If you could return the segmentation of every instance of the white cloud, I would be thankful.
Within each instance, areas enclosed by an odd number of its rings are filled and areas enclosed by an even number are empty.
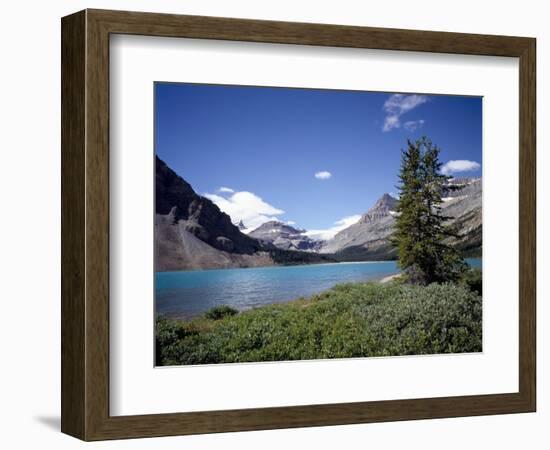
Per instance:
[[[238,223],[242,220],[247,229],[245,232],[251,231],[266,222],[273,220],[280,220],[277,216],[285,213],[284,211],[273,206],[264,201],[263,199],[251,192],[245,191],[238,191],[226,198],[216,194],[205,193],[204,196],[216,204],[221,210],[229,215],[233,223]]]
[[[296,225],[296,222],[294,221],[288,220],[290,221],[286,221],[286,224],[292,226],[292,225]]]
[[[421,119],[420,120],[410,121],[404,122],[403,127],[408,131],[413,132],[422,127],[425,122],[425,120]]]
[[[328,240],[335,236],[338,232],[358,222],[362,215],[357,214],[357,215],[348,216],[341,219],[335,222],[333,227],[327,229],[321,230],[308,230],[305,234],[313,239]]]
[[[384,110],[388,113],[393,114],[397,114],[401,115],[407,112],[428,101],[428,97],[424,95],[412,94],[413,95],[399,94],[393,94],[388,98],[384,104]]]
[[[222,193],[234,193],[235,191],[233,189],[226,187],[223,186],[218,189],[218,191]]]
[[[399,116],[394,115],[390,115],[386,117],[384,122],[383,131],[387,132],[395,128],[399,128],[400,127],[400,123]]]
[[[411,110],[428,101],[428,97],[424,95],[412,94],[413,95],[399,94],[393,94],[385,101],[383,108],[386,114],[383,127],[383,131],[386,132],[395,128],[399,128],[401,125],[400,117]]]
[[[332,176],[332,174],[330,172],[326,171],[320,171],[315,173],[315,178],[322,180],[326,180],[331,178]]]
[[[443,174],[448,175],[461,172],[469,172],[478,170],[481,166],[478,162],[467,160],[450,160],[442,166],[441,171]]]

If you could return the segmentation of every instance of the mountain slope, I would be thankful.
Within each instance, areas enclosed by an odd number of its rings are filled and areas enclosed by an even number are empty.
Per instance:
[[[321,252],[326,253],[338,253],[341,258],[345,260],[362,259],[388,259],[395,255],[395,251],[388,242],[388,238],[393,231],[394,221],[392,214],[397,204],[397,200],[386,193],[376,202],[374,206],[365,213],[358,222],[343,230],[338,233],[322,247]]]
[[[167,215],[156,215],[155,226],[155,257],[156,271],[204,269],[264,266],[274,264],[274,260],[267,251],[250,254],[239,254],[220,250],[199,239],[196,235],[187,230],[184,221],[175,222],[175,208]]]
[[[452,180],[450,184],[461,186],[459,190],[448,192],[443,208],[443,214],[453,218],[451,222],[457,228],[460,239],[451,239],[450,242],[469,256],[480,256],[482,245],[482,179],[473,179],[461,178]]]

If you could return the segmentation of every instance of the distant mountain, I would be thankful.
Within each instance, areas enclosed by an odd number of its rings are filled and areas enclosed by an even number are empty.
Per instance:
[[[357,223],[368,224],[381,220],[394,212],[398,202],[398,200],[387,193],[384,193],[380,199],[378,199],[374,206],[365,213]]]
[[[395,225],[395,211],[398,200],[386,193],[361,218],[358,222],[339,232],[322,246],[320,252],[334,254],[340,260],[371,260],[392,259],[396,258],[396,251],[389,241]],[[482,239],[482,202],[481,179],[458,178],[450,180],[443,193],[442,214],[452,218],[449,222],[456,226],[460,235],[460,239],[450,239],[449,242],[459,248],[467,255],[478,255],[481,251]]]
[[[339,232],[331,239],[324,244],[320,251],[323,253],[337,253],[341,259],[357,260],[368,259],[390,259],[396,255],[395,250],[390,244],[388,239],[393,231],[394,221],[393,215],[398,200],[385,192],[377,201],[373,207],[363,214],[359,221]]]
[[[155,242],[155,265],[157,271],[236,267],[248,267],[278,264],[297,264],[335,261],[329,256],[303,252],[282,250],[269,243],[248,236],[240,231],[242,222],[235,226],[228,215],[224,213],[210,200],[196,194],[191,185],[178,175],[157,157],[156,161]]]
[[[279,221],[268,221],[249,233],[248,236],[255,238],[263,242],[272,244],[278,248],[286,250],[317,251],[321,248],[323,242],[312,239],[305,235],[306,230],[298,229]]]

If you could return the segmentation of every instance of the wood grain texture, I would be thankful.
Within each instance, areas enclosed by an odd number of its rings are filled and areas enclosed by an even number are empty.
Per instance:
[[[86,170],[86,194],[85,198],[86,216],[86,257],[87,273],[85,286],[86,290],[86,372],[86,440],[108,420],[109,350],[109,33],[101,29],[102,22],[94,19],[87,13],[86,68]]]
[[[84,206],[85,192],[85,55],[85,12],[80,12],[62,19],[62,47],[61,51],[62,65],[62,121],[61,138],[62,148],[61,171],[62,175],[61,186],[62,199],[61,210],[62,249],[61,268],[62,275],[61,282],[62,299],[61,348],[62,356],[61,379],[62,386],[61,427],[63,432],[80,437],[84,436],[85,386],[84,382],[86,374],[84,357],[85,349],[85,326],[86,322],[84,309],[85,297],[85,210]]]
[[[468,54],[472,55],[521,56],[530,38],[442,32],[365,27],[239,19],[118,11],[88,10],[88,16],[93,20],[98,20],[112,33],[242,41],[358,48]]]
[[[535,39],[528,38],[294,23],[114,11],[86,10],[63,19],[62,26],[62,377],[62,431],[85,440],[111,439],[313,426],[523,412],[534,411],[536,403],[535,260],[536,231],[535,226],[535,128]],[[203,412],[109,417],[109,35],[113,33],[341,47],[520,57],[520,138],[519,147],[520,169],[520,249],[519,326],[520,334],[519,371],[519,392],[490,395],[453,397]]]
[[[519,319],[519,344],[520,392],[531,405],[533,412],[536,408],[536,42],[533,38],[526,47],[520,58],[520,97],[519,114],[520,122],[519,139],[520,179],[519,206]]]

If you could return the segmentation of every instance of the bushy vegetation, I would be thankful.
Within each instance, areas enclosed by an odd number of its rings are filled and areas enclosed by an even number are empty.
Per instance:
[[[481,352],[481,297],[464,283],[455,284],[432,284],[428,286],[418,286],[402,283],[363,283],[343,284],[316,296],[284,304],[271,305],[235,314],[208,314],[187,322],[158,318],[156,326],[157,365],[203,364],[383,356],[468,352]]]
[[[482,294],[482,271],[478,268],[470,268],[462,275],[461,283],[468,287],[471,291],[475,292],[481,296]]]
[[[223,318],[228,316],[232,316],[238,314],[238,310],[227,305],[219,305],[221,306],[216,306],[210,309],[205,313],[205,318],[213,320],[219,320]]]

